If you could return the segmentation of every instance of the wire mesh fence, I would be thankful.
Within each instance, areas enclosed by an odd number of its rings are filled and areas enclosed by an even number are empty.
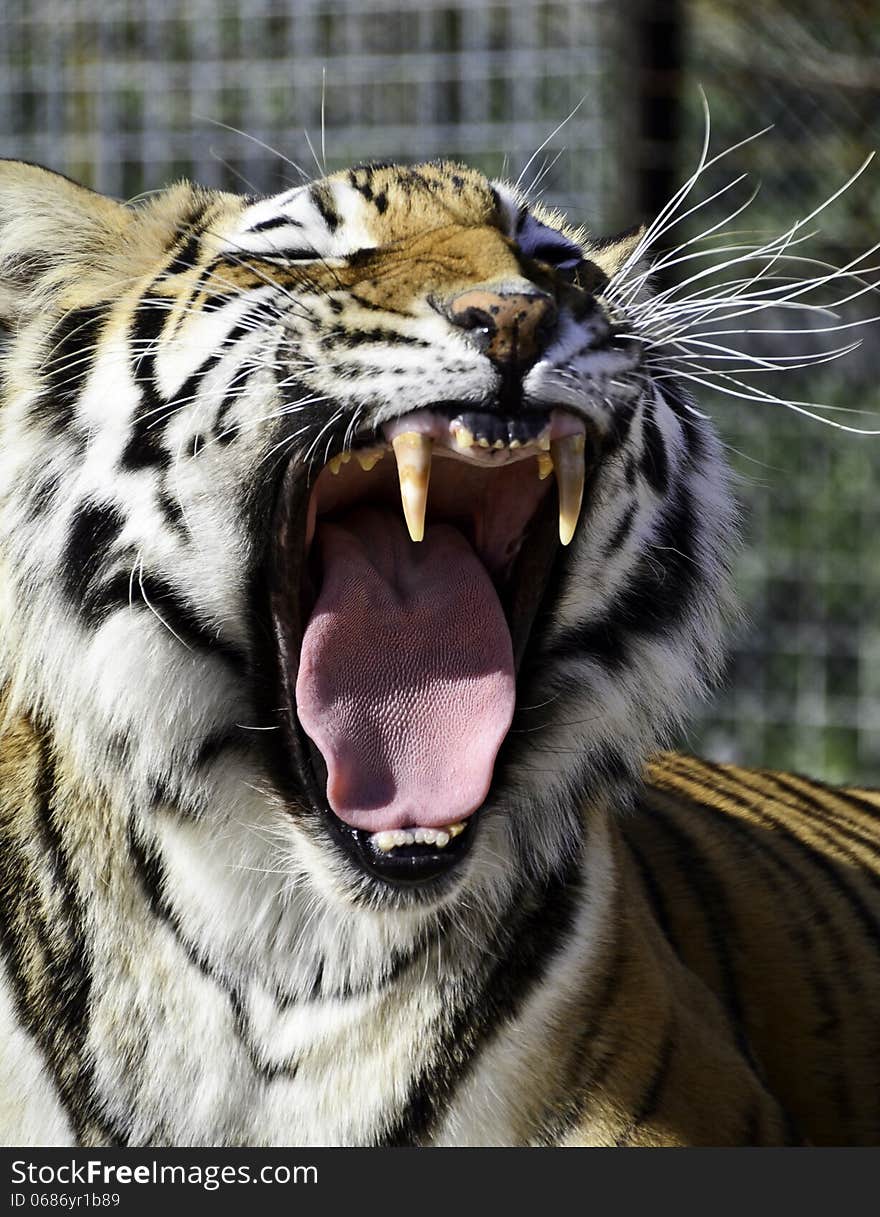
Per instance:
[[[738,474],[747,538],[737,573],[747,615],[733,653],[728,682],[691,737],[694,746],[718,755],[793,767],[835,780],[880,778],[880,510],[877,494],[880,440],[851,436],[774,406],[709,396],[703,400],[719,424]],[[772,123],[773,129],[735,155],[736,171],[747,170],[760,192],[740,223],[763,232],[782,232],[839,188],[873,149],[880,114],[880,5],[874,0],[834,5],[810,0],[691,0],[687,7],[682,149],[696,146],[702,121],[695,82],[703,84],[711,107],[715,147],[723,148]],[[880,333],[867,327],[859,350],[807,373],[788,372],[785,394],[796,401],[825,403],[838,409],[828,417],[857,426],[880,427]],[[871,165],[863,178],[804,230],[817,232],[802,251],[841,265],[875,245],[880,224],[879,170]],[[841,345],[854,331],[785,336],[792,354]],[[880,312],[875,292],[844,310],[843,321]],[[877,255],[861,265],[876,267]]]
[[[612,110],[613,85],[609,52],[621,21],[611,0],[593,0],[532,4],[475,0],[466,4],[416,0],[158,0],[30,0],[0,17],[0,141],[5,152],[53,164],[105,192],[127,197],[183,174],[210,186],[270,190],[297,173],[296,164],[314,176],[318,160],[332,168],[368,159],[464,157],[495,174],[518,169],[558,122],[583,99],[560,139],[548,143],[550,158],[563,144],[574,153],[556,168],[553,184],[558,201],[592,214],[619,185]]]
[[[672,181],[695,156],[701,135],[697,83],[708,92],[719,147],[773,121],[774,131],[742,152],[737,162],[764,180],[752,223],[779,230],[835,188],[856,167],[878,126],[880,0],[833,6],[808,0],[545,0],[186,0],[8,0],[0,10],[0,154],[41,162],[115,196],[130,198],[184,175],[211,186],[262,193],[358,160],[460,157],[492,174],[518,175],[575,218],[600,231],[624,229],[656,203],[657,183]],[[832,778],[880,779],[880,507],[875,494],[880,448],[777,412],[714,398],[710,403],[737,468],[749,538],[737,574],[748,617],[733,650],[727,684],[685,741],[717,756],[801,768]],[[879,411],[877,343],[792,395]],[[870,245],[880,219],[877,186],[848,195],[828,218],[821,247],[836,257]]]

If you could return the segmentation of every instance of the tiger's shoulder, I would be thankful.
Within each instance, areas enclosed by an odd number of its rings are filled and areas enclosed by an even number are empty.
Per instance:
[[[852,848],[880,849],[880,790],[860,786],[834,785],[792,772],[710,761],[683,753],[663,752],[653,755],[646,767],[647,799],[657,806],[665,795],[667,807],[677,800],[684,806],[697,805],[728,820],[733,819],[791,837],[817,852],[850,857]]]
[[[880,792],[860,787],[837,787],[788,772],[748,768],[667,752],[653,756],[645,770],[645,786],[633,812],[622,819],[621,828],[632,871],[665,938],[682,964],[714,993],[754,1059],[758,1071],[810,1142],[820,1144],[871,1144],[880,1139],[880,1072],[876,1066],[880,1020]]]

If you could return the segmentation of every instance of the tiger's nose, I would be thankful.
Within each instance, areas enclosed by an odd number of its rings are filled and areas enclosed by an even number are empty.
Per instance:
[[[521,370],[537,360],[545,346],[551,329],[556,320],[557,310],[552,297],[540,291],[503,293],[482,289],[467,290],[453,299],[450,310],[450,318],[454,324],[478,337],[480,347],[490,360],[501,367]]]

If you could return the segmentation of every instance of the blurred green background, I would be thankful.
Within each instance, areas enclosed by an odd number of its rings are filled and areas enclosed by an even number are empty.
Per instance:
[[[269,191],[317,171],[317,158],[332,168],[370,158],[461,157],[493,174],[517,176],[543,142],[523,181],[595,231],[617,231],[654,214],[696,162],[702,136],[701,85],[711,105],[714,149],[720,150],[772,122],[773,131],[730,157],[730,176],[746,170],[761,184],[747,227],[775,234],[818,204],[858,167],[880,131],[880,0],[846,3],[841,0],[575,0],[568,2],[396,0],[6,0],[0,6],[0,154],[46,163],[108,193],[130,198],[181,175],[236,190]],[[880,440],[848,436],[775,407],[706,394],[701,399],[723,433],[736,473],[748,536],[736,572],[746,616],[734,642],[727,682],[681,742],[718,758],[795,768],[834,780],[880,781]],[[837,364],[786,376],[786,395],[880,415],[880,346],[870,328],[861,349]],[[844,261],[873,244],[880,230],[880,165],[821,217],[811,253]],[[826,339],[786,339],[796,353]],[[709,174],[703,197],[726,179]],[[700,224],[724,214],[709,207]]]

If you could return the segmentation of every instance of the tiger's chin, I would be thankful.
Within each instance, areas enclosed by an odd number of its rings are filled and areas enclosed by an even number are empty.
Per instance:
[[[330,842],[360,873],[391,887],[436,887],[451,880],[478,835],[480,812],[492,791],[496,758],[512,725],[517,699],[517,676],[562,550],[574,537],[585,491],[587,434],[582,420],[560,409],[524,411],[511,418],[451,402],[405,414],[331,456],[316,478],[296,458],[289,463],[276,503],[267,578],[272,655],[274,769],[298,823],[314,838]]]

